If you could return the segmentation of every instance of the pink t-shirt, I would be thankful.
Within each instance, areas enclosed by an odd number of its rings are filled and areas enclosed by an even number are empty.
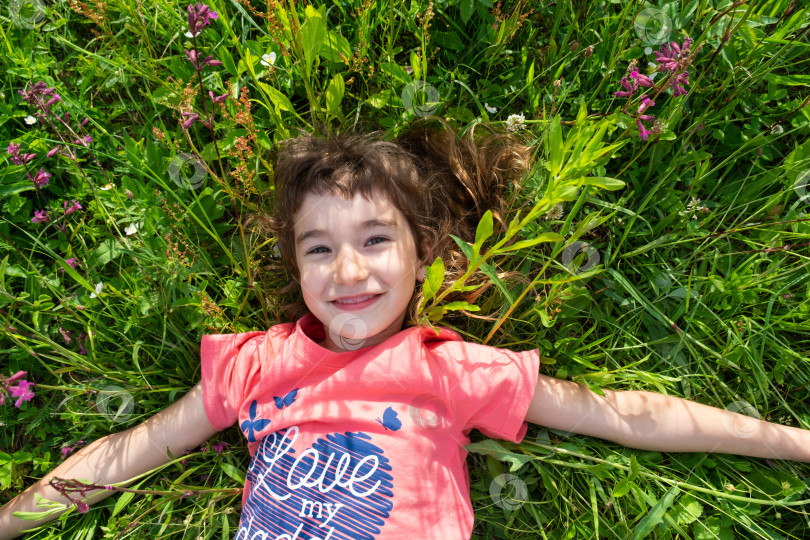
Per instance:
[[[441,327],[438,337],[430,327],[410,327],[378,345],[337,354],[317,345],[325,337],[323,324],[310,313],[295,323],[278,324],[263,332],[203,336],[201,353],[205,411],[213,427],[224,429],[237,422],[247,440],[251,458],[243,494],[243,509],[236,540],[389,539],[417,538],[470,539],[473,523],[466,458],[469,431],[475,428],[490,437],[520,442],[527,429],[524,419],[537,382],[539,365],[538,350],[518,352],[465,342],[455,331]]]

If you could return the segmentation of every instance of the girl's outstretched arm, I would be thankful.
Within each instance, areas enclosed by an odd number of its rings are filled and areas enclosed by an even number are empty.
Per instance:
[[[526,416],[526,421],[550,428],[607,439],[632,448],[670,452],[714,452],[765,458],[810,462],[810,431],[771,423],[744,415],[683,399],[645,391],[616,391],[604,390],[604,397],[577,383],[540,375],[533,398]]]
[[[106,436],[81,449],[43,478],[0,509],[0,540],[15,538],[23,530],[30,529],[56,518],[59,514],[52,515],[39,521],[27,521],[13,517],[11,513],[20,511],[37,512],[43,509],[36,506],[35,492],[49,500],[71,504],[47,483],[53,477],[82,480],[101,485],[109,485],[124,482],[170,461],[167,449],[173,456],[178,456],[207,440],[218,431],[210,425],[204,409],[202,384],[198,383],[185,396],[142,423],[127,430]],[[89,491],[85,502],[91,504],[105,498],[114,492],[105,490]]]

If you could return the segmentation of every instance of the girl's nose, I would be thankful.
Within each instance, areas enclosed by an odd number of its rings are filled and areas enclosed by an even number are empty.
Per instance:
[[[334,274],[336,282],[349,285],[354,284],[355,282],[367,279],[368,275],[368,270],[366,266],[364,257],[350,247],[342,247],[338,255],[335,260],[336,269]]]

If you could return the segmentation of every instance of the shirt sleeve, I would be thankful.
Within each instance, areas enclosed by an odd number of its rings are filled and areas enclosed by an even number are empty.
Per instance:
[[[465,434],[474,428],[488,436],[518,443],[524,438],[527,428],[525,417],[534,394],[539,372],[539,350],[534,350],[519,352],[466,342],[446,342],[445,347],[445,362],[451,367],[448,379],[448,394],[455,414]]]
[[[237,422],[239,409],[245,398],[245,389],[260,376],[261,368],[260,356],[262,351],[267,345],[268,339],[264,331],[225,335],[203,335],[201,343],[201,367],[204,405],[206,414],[212,426],[221,431]]]

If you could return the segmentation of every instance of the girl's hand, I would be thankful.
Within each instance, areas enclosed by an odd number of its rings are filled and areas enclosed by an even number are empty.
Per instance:
[[[56,518],[59,513],[38,521],[27,521],[13,517],[11,513],[21,511],[31,512],[42,511],[36,505],[34,494],[37,493],[46,499],[71,505],[69,501],[47,484],[51,478],[77,479],[100,485],[108,485],[126,482],[171,460],[167,452],[177,456],[200,445],[218,431],[209,422],[204,409],[202,383],[198,383],[185,396],[139,425],[124,431],[106,436],[81,449],[43,478],[0,509],[0,540],[10,539],[19,535],[21,530],[30,529]],[[106,490],[89,491],[85,502],[91,504],[105,498],[114,492]]]
[[[598,395],[585,386],[572,382],[540,375],[533,398],[526,416],[526,421],[554,429],[603,438],[632,448],[670,452],[714,452],[765,458],[810,462],[810,430],[784,426],[675,397],[645,391],[616,391],[604,390],[605,397]]]

